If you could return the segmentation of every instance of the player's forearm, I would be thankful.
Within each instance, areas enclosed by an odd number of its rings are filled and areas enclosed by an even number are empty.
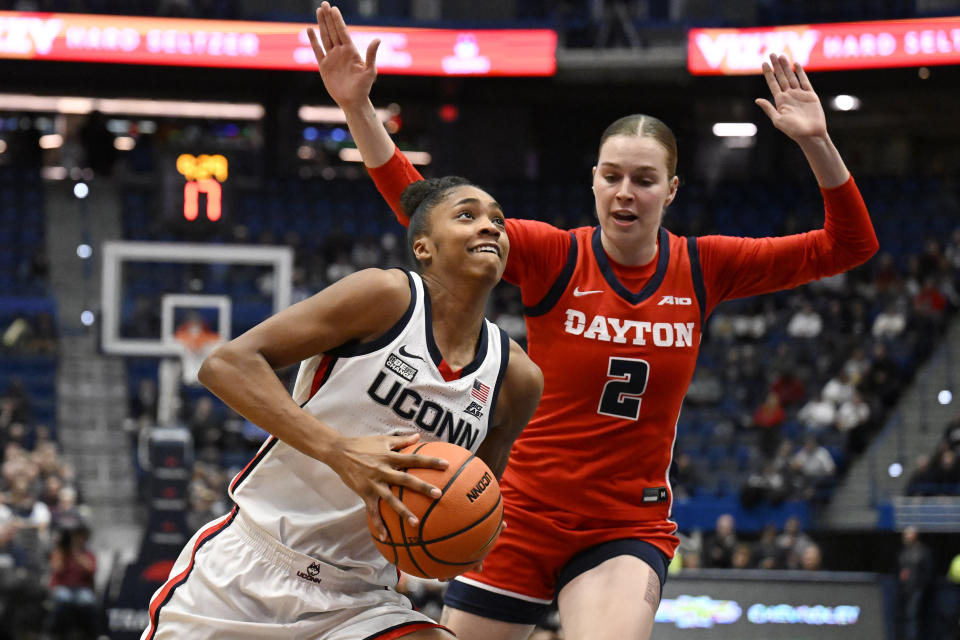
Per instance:
[[[843,184],[849,179],[850,174],[840,154],[828,136],[811,138],[798,143],[806,158],[820,186],[824,188],[833,188]]]
[[[394,144],[379,118],[371,101],[368,98],[365,102],[343,107],[348,127],[366,166],[370,168],[375,168],[383,165],[392,157],[395,148]]]
[[[199,381],[208,389],[238,413],[284,442],[305,454],[321,461],[326,461],[340,435],[335,430],[309,415],[295,403],[263,356],[258,353],[249,353],[233,348],[228,344],[216,350],[204,362],[198,375]]]

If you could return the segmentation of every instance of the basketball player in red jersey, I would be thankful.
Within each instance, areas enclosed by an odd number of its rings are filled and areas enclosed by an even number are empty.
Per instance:
[[[509,251],[502,211],[490,195],[459,177],[420,181],[404,191],[404,207],[414,217],[408,237],[417,271],[369,269],[348,276],[310,298],[278,313],[215,351],[202,365],[199,380],[232,408],[271,433],[253,460],[229,485],[233,511],[203,527],[188,543],[149,606],[149,623],[142,640],[231,638],[252,640],[302,638],[325,640],[450,640],[454,637],[393,589],[400,575],[374,547],[366,522],[368,516],[381,526],[378,503],[382,500],[416,526],[416,517],[391,491],[391,484],[438,497],[441,491],[404,471],[409,467],[446,468],[446,462],[428,456],[402,454],[395,450],[422,439],[451,441],[477,454],[499,476],[513,441],[534,412],[542,387],[542,374],[517,344],[482,315],[489,294],[500,278]],[[302,361],[293,395],[287,392],[273,370]],[[484,384],[490,393],[475,394]]]
[[[774,101],[755,101],[776,126],[800,146],[822,190],[826,215],[823,229],[781,238],[677,237],[661,226],[664,211],[678,193],[676,144],[671,129],[655,118],[639,115],[619,119],[604,131],[592,180],[599,226],[565,231],[544,223],[510,218],[505,226],[512,248],[503,279],[520,286],[528,330],[529,353],[544,371],[545,392],[533,419],[515,442],[502,484],[508,527],[479,572],[470,572],[450,583],[443,620],[463,640],[521,640],[527,638],[547,606],[556,596],[565,638],[572,640],[649,639],[668,563],[677,545],[676,525],[669,520],[672,497],[667,477],[681,404],[692,377],[704,320],[720,301],[789,288],[853,268],[877,252],[877,241],[865,205],[827,130],[823,109],[803,69],[776,55],[761,69]],[[380,191],[405,225],[396,203],[399,190],[420,175],[392,143],[376,116],[368,95],[375,77],[376,40],[362,57],[351,41],[339,12],[324,2],[318,12],[319,35],[309,32],[326,89],[345,112],[352,135]]]

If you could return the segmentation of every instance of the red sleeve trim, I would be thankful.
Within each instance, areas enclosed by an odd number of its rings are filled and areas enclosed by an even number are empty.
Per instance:
[[[396,146],[393,156],[384,164],[378,167],[367,169],[377,188],[396,216],[398,221],[405,227],[409,226],[409,217],[404,213],[400,203],[400,197],[404,189],[411,183],[424,179],[419,172]]]

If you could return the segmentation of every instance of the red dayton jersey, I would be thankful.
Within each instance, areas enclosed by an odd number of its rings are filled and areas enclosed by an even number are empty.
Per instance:
[[[661,228],[655,270],[645,286],[636,294],[620,283],[601,244],[599,227],[574,229],[563,271],[540,304],[526,308],[529,353],[544,373],[544,394],[534,418],[512,452],[504,480],[539,500],[577,513],[587,512],[606,519],[650,521],[649,541],[671,549],[674,524],[668,521],[671,497],[667,476],[674,443],[676,421],[696,363],[705,306],[703,286],[695,240],[678,237]]]
[[[675,547],[674,526],[668,519],[672,499],[667,479],[678,415],[695,366],[703,321],[720,301],[788,288],[852,268],[876,253],[877,241],[864,204],[852,178],[839,188],[823,189],[826,216],[823,229],[779,238],[744,238],[720,236],[681,239],[661,228],[657,256],[649,265],[625,266],[611,262],[601,246],[599,228],[581,228],[568,233],[545,223],[508,218],[505,224],[511,247],[504,279],[520,286],[527,317],[529,352],[545,376],[543,395],[535,415],[514,444],[503,480],[543,503],[588,517],[648,522],[650,541],[671,556]],[[399,195],[407,184],[422,177],[398,151],[388,163],[369,172],[403,224],[408,223],[399,206]]]

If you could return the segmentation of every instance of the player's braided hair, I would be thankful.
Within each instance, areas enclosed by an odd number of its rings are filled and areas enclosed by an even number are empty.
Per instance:
[[[620,118],[610,124],[602,134],[600,141],[601,148],[606,140],[615,135],[646,137],[654,139],[667,151],[667,163],[668,177],[676,176],[676,169],[678,154],[676,139],[671,129],[663,122],[655,117],[643,114],[634,114]]]
[[[428,234],[430,230],[429,213],[445,196],[449,190],[461,186],[477,186],[468,179],[457,176],[446,176],[439,178],[433,178],[422,180],[412,183],[405,188],[400,197],[400,203],[403,210],[408,216],[410,220],[407,235],[408,250],[414,267],[420,270],[421,265],[413,253],[413,245],[416,238]]]

